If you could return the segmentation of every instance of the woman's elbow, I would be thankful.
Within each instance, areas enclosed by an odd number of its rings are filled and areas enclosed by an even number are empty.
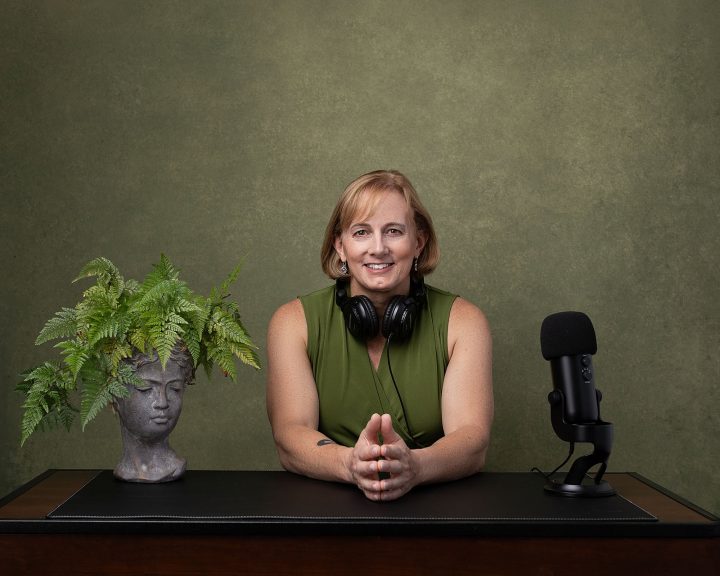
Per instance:
[[[472,473],[479,473],[484,469],[486,464],[490,438],[488,433],[482,430],[478,435],[474,456],[471,460]]]

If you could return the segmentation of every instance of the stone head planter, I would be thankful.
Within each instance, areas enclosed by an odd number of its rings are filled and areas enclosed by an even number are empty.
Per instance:
[[[229,289],[240,271],[237,266],[219,287],[213,288],[208,297],[195,294],[179,276],[179,272],[162,253],[160,260],[142,282],[124,278],[112,262],[100,256],[84,266],[76,280],[95,276],[95,284],[86,289],[74,308],[64,307],[46,322],[35,341],[36,346],[56,339],[55,348],[62,350],[62,360],[48,360],[22,374],[23,379],[15,388],[25,395],[20,432],[21,446],[36,431],[61,425],[69,430],[78,414],[82,429],[110,404],[119,417],[124,455],[115,469],[115,477],[126,481],[155,483],[176,480],[184,474],[186,463],[170,446],[169,437],[180,416],[185,387],[193,381],[196,367],[201,365],[209,377],[217,364],[227,378],[236,381],[236,359],[259,370],[260,363],[255,346],[241,322],[238,304],[231,299]],[[153,351],[147,355],[138,350]]]
[[[192,383],[194,376],[193,360],[184,344],[174,348],[164,370],[156,353],[149,356],[138,352],[126,361],[132,366],[136,374],[142,381],[142,385],[127,385],[130,396],[113,400],[113,406],[119,417],[123,447],[123,455],[113,472],[116,478],[132,482],[157,483],[177,480],[185,473],[186,461],[173,450],[169,443],[169,437],[176,425],[181,413],[184,393],[188,384]]]

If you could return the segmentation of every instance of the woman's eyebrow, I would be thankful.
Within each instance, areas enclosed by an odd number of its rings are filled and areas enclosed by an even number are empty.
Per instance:
[[[406,223],[398,222],[392,221],[394,222],[388,222],[381,225],[382,228],[393,227],[404,228],[408,227]],[[354,222],[350,224],[350,228],[359,227],[363,227],[363,226],[367,227],[371,226],[369,222],[363,221],[359,222]]]

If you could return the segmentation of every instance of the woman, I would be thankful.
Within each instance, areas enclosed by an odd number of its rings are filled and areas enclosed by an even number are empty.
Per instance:
[[[371,500],[395,500],[419,484],[457,479],[479,471],[484,464],[493,413],[490,331],[482,311],[463,299],[423,284],[423,277],[435,269],[439,256],[432,220],[406,177],[397,171],[376,171],[361,176],[347,186],[327,226],[322,251],[322,268],[337,284],[287,303],[275,312],[268,329],[268,413],[281,463],[288,470],[315,478],[353,483]]]

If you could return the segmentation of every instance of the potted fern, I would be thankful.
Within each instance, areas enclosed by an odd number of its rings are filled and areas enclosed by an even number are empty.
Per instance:
[[[100,257],[89,262],[74,281],[90,277],[96,277],[95,284],[86,289],[75,308],[62,308],[43,327],[36,340],[37,345],[56,339],[63,359],[45,362],[26,372],[17,388],[26,395],[21,426],[21,445],[37,430],[62,425],[69,429],[79,412],[82,429],[109,405],[119,415],[123,442],[123,456],[115,471],[116,477],[128,481],[157,482],[178,479],[185,471],[185,462],[169,446],[168,437],[179,417],[185,387],[194,381],[196,367],[202,366],[210,377],[215,364],[232,380],[236,379],[235,358],[255,368],[260,368],[255,346],[241,323],[238,304],[228,300],[230,287],[240,271],[236,267],[223,283],[206,297],[195,295],[179,277],[179,272],[164,254],[142,282],[124,279],[111,260]]]

